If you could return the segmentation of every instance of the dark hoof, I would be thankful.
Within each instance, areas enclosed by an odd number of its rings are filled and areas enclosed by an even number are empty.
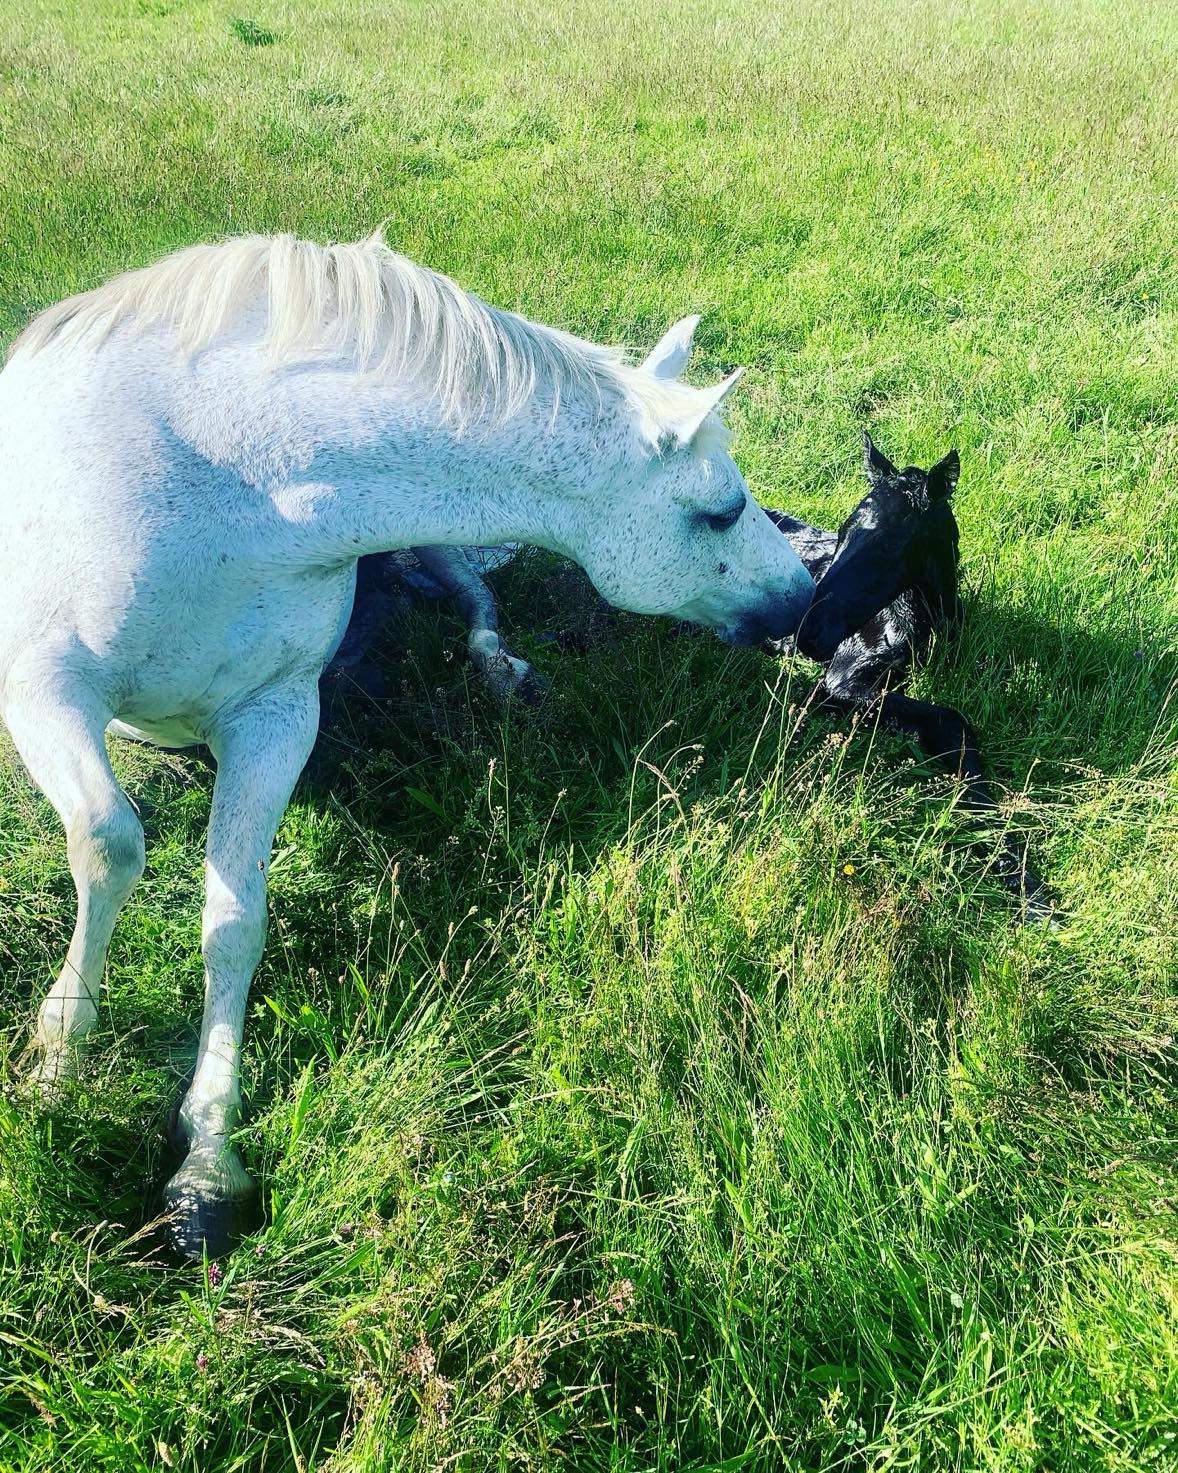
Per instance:
[[[184,1181],[181,1173],[164,1187],[167,1241],[178,1255],[194,1260],[223,1258],[233,1250],[244,1236],[255,1230],[260,1223],[260,1201],[256,1188],[233,1195],[218,1195]]]
[[[1039,927],[1059,932],[1064,922],[1059,914],[1051,891],[1039,881],[1033,884],[1029,875],[1022,897],[1022,923],[1029,927]]]
[[[551,687],[551,682],[532,668],[513,690],[512,695],[513,699],[530,708],[536,708],[542,705]]]
[[[1008,852],[1000,858],[997,867],[999,878],[1019,907],[1021,924],[1030,927],[1039,927],[1056,931],[1061,928],[1062,922],[1058,914],[1054,896],[1050,890],[1031,869],[1023,867],[1017,854]]]

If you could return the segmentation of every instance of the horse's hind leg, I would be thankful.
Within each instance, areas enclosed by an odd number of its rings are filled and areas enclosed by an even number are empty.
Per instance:
[[[77,893],[77,918],[64,967],[39,1009],[35,1041],[42,1055],[32,1077],[34,1084],[49,1090],[74,1073],[77,1044],[96,1022],[98,997],[110,939],[118,913],[144,869],[144,842],[141,824],[114,776],[103,740],[107,714],[92,701],[55,699],[51,686],[42,686],[36,695],[23,695],[5,708],[4,716],[15,744],[32,777],[59,814],[66,831],[69,862]]]
[[[459,547],[440,546],[412,548],[421,565],[442,584],[458,605],[459,612],[468,625],[468,652],[493,694],[501,700],[514,695],[534,701],[542,694],[543,681],[530,664],[512,655],[499,633],[499,611],[493,592]]]
[[[239,1064],[248,991],[263,950],[267,918],[267,871],[276,828],[316,737],[319,700],[313,679],[306,684],[263,693],[225,719],[209,737],[217,765],[206,851],[206,898],[201,932],[205,969],[205,1008],[194,1076],[179,1110],[179,1124],[188,1146],[187,1158],[164,1190],[175,1247],[189,1256],[218,1255],[229,1249],[251,1218],[257,1193],[232,1139],[240,1114]]]

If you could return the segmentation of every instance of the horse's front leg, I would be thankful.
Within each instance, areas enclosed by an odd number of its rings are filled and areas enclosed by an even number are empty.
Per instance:
[[[984,776],[976,735],[957,710],[893,693],[884,695],[881,707],[881,719],[915,735],[926,753],[954,771],[963,781],[962,807],[969,812],[986,818],[999,812],[994,790]],[[995,859],[995,872],[1005,889],[1021,903],[1026,921],[1058,929],[1053,893],[1029,864],[1021,846],[1007,834]]]
[[[986,818],[999,812],[994,790],[984,776],[976,735],[958,710],[887,691],[880,701],[880,718],[886,724],[913,734],[926,754],[949,769],[963,782],[961,806],[968,813]],[[1027,922],[1056,927],[1054,895],[1029,864],[1020,846],[1008,835],[1003,837],[995,862],[995,872],[1003,887],[1019,901]]]
[[[209,737],[218,764],[207,843],[202,945],[205,968],[204,1018],[193,1079],[179,1110],[179,1126],[188,1147],[187,1159],[165,1189],[172,1241],[186,1256],[219,1255],[228,1250],[255,1214],[256,1189],[232,1140],[240,1115],[240,1054],[248,990],[263,949],[267,918],[267,870],[276,828],[314,741],[318,722],[318,692],[313,677],[305,684],[259,695],[227,717]]]

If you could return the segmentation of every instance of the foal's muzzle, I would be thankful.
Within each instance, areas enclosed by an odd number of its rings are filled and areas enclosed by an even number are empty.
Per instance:
[[[818,596],[797,626],[796,647],[799,652],[809,658],[822,663],[829,661],[849,632],[843,626],[845,621],[833,616],[833,608]]]

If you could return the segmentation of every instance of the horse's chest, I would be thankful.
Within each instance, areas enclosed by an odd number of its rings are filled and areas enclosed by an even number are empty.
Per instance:
[[[202,597],[191,599],[179,628],[174,616],[156,619],[147,611],[116,713],[123,724],[165,745],[202,740],[207,727],[219,713],[268,688],[296,681],[314,681],[334,652],[346,626],[354,584],[354,567],[279,579],[254,576],[241,581],[231,577],[205,586]]]

